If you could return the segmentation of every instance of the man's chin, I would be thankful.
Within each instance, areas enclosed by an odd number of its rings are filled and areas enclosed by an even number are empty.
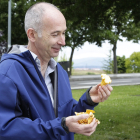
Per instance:
[[[53,56],[54,57],[58,57],[59,53],[58,51],[58,53],[54,53]]]

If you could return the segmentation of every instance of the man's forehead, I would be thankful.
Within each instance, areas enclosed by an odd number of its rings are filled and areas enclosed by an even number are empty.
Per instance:
[[[53,14],[48,16],[47,14],[46,17],[43,17],[43,21],[45,26],[50,28],[54,27],[52,28],[56,28],[54,29],[57,30],[57,27],[59,31],[59,28],[63,28],[63,30],[66,30],[67,26],[66,28],[66,21],[64,17],[61,13],[57,14],[51,13]]]

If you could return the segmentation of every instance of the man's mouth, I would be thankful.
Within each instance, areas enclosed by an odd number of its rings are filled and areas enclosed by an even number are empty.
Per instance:
[[[59,52],[60,50],[60,48],[56,48],[52,47],[52,48],[55,52]]]

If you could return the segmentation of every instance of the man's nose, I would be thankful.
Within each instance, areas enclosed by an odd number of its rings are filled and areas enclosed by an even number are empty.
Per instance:
[[[66,42],[65,44],[65,35],[61,35],[59,40],[58,43],[60,45],[65,46]]]

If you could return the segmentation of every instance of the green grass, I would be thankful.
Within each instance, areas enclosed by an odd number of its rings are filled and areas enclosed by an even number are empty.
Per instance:
[[[121,86],[113,87],[113,91],[110,97],[105,102],[101,103],[96,107],[94,109],[96,113],[95,114],[96,118],[100,120],[101,123],[98,126],[95,132],[89,137],[77,134],[75,134],[75,140],[123,140],[140,140],[140,85],[136,85],[134,86]],[[83,89],[79,90],[72,90],[73,96],[76,100],[78,100],[82,94],[86,91],[86,89]]]

